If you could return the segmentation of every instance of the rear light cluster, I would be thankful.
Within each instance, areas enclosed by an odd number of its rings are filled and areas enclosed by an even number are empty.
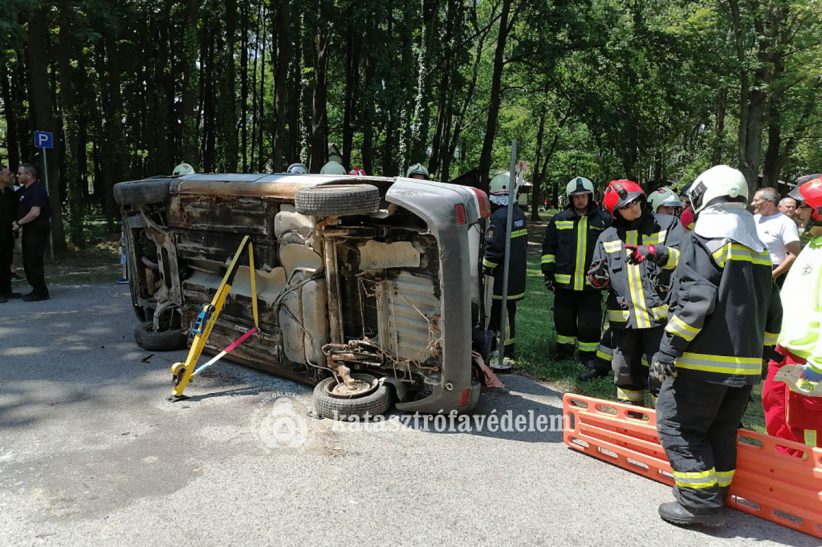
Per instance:
[[[478,203],[479,209],[480,218],[486,218],[490,217],[491,213],[490,203],[487,194],[483,191],[477,188],[470,188],[474,193]]]
[[[489,218],[491,213],[490,204],[486,193],[479,189],[475,188],[470,188],[474,193],[475,200],[478,210],[479,218]],[[462,225],[467,223],[467,216],[465,206],[464,204],[456,204],[454,207],[455,218],[458,225]]]
[[[456,220],[456,224],[461,225],[466,224],[467,219],[466,214],[465,208],[463,204],[456,204],[454,207],[454,211]]]

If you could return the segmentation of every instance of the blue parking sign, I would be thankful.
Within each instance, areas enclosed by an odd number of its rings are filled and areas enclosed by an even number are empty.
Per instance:
[[[38,148],[47,149],[53,149],[53,133],[48,131],[34,131],[34,146]]]

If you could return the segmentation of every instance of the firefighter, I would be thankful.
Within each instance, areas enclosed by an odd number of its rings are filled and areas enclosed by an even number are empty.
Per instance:
[[[696,218],[694,230],[687,235],[673,279],[668,320],[659,350],[652,359],[651,375],[662,383],[655,413],[660,440],[673,469],[675,501],[660,504],[659,513],[663,520],[678,525],[720,526],[724,521],[723,504],[735,471],[737,432],[753,387],[760,379],[764,346],[774,346],[782,315],[779,292],[771,275],[771,265],[767,249],[758,238],[753,217],[746,209],[748,190],[745,177],[736,169],[721,164],[702,173],[690,188],[690,197]]]
[[[664,214],[679,217],[682,212],[684,205],[675,192],[667,187],[661,187],[649,195],[648,199],[652,212],[656,214]]]
[[[176,166],[173,170],[172,176],[181,176],[193,174],[196,172],[189,163],[183,162]]]
[[[416,163],[408,168],[406,174],[406,178],[413,178],[417,179],[426,180],[429,178],[429,173],[427,169],[421,163]]]
[[[762,398],[768,434],[822,448],[822,397],[806,396],[791,390],[783,383],[774,381],[774,377],[783,365],[799,365],[803,368],[800,380],[803,389],[811,391],[822,379],[822,175],[799,185],[788,195],[800,203],[799,216],[811,238],[796,260],[788,274],[781,292],[786,312],[783,316],[777,350],[784,358],[780,360],[774,359],[769,364],[768,376],[764,384]]]
[[[597,238],[611,223],[610,216],[599,208],[595,201],[593,182],[583,177],[575,177],[567,184],[565,193],[569,202],[564,210],[553,216],[546,229],[541,264],[545,287],[554,293],[554,321],[557,334],[556,354],[560,358],[571,357],[576,347],[587,379],[598,375],[595,360],[600,337],[602,315],[600,290],[592,287],[586,275],[591,263]]]
[[[648,362],[658,349],[663,327],[667,318],[667,289],[671,273],[677,264],[679,253],[678,248],[685,233],[675,216],[652,214],[643,190],[636,182],[624,179],[611,181],[604,194],[603,203],[613,219],[612,226],[604,231],[597,241],[589,277],[594,287],[601,288],[610,287],[606,307],[614,348],[612,361],[618,400],[625,403],[644,406],[646,389],[650,387],[652,398],[658,391],[658,384],[648,384]]]
[[[507,229],[507,212],[509,197],[509,175],[504,172],[493,177],[489,184],[489,199],[491,203],[492,211],[485,237],[486,247],[482,262],[484,275],[493,277],[493,295],[489,322],[491,331],[499,328],[502,308],[503,275]],[[527,236],[525,216],[515,200],[513,206],[506,313],[507,319],[506,331],[503,337],[503,367],[498,367],[498,359],[492,354],[490,360],[491,366],[502,372],[509,371],[514,367],[515,339],[516,330],[515,323],[517,302],[525,297]]]

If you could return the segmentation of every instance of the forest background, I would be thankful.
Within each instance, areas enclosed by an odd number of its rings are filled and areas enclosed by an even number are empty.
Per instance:
[[[516,139],[534,185],[532,215],[546,194],[553,197],[573,175],[594,179],[599,189],[611,178],[633,178],[651,189],[669,180],[683,185],[708,166],[723,162],[741,169],[753,189],[822,170],[822,2],[816,0],[227,0],[0,0],[0,161],[15,166],[28,160],[42,166],[42,152],[33,145],[34,130],[54,131],[57,143],[47,155],[56,253],[88,244],[87,219],[93,215],[113,226],[119,215],[111,193],[115,182],[168,173],[183,160],[200,172],[280,172],[297,160],[318,173],[330,142],[340,147],[346,168],[361,166],[370,174],[397,175],[416,162],[425,164],[435,180],[448,181],[472,172],[483,185],[496,170],[508,169],[510,140]]]

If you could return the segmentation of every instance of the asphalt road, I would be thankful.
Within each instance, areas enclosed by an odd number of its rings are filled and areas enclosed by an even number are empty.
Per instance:
[[[168,364],[184,357],[184,352],[151,355],[134,345],[131,334],[135,321],[126,289],[114,284],[51,287],[52,301],[0,303],[0,544],[224,545],[229,544],[557,544],[603,545],[664,544],[758,544],[819,545],[819,540],[731,510],[726,528],[709,534],[667,526],[655,513],[659,503],[673,499],[667,487],[566,449],[557,432],[436,431],[437,423],[401,423],[399,414],[384,422],[343,429],[337,422],[309,418],[311,389],[222,361],[189,388],[190,401],[171,403],[164,400],[170,390]],[[532,415],[536,424],[560,413],[560,394],[545,385],[517,376],[505,377],[510,391],[485,395],[476,416]]]

